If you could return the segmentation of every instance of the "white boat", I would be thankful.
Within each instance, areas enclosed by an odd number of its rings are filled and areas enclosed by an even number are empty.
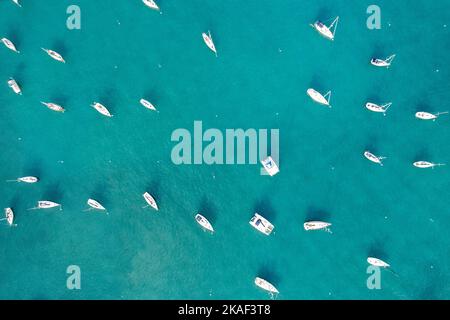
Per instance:
[[[333,41],[335,36],[336,31],[338,22],[340,17],[336,17],[333,21],[329,26],[326,25],[320,21],[316,21],[312,26],[323,36],[328,39]]]
[[[8,83],[8,86],[17,94],[22,95],[22,92],[20,87],[17,83],[13,78],[10,78],[7,83]]]
[[[99,210],[105,210],[107,209],[103,206],[97,201],[93,199],[89,199],[88,198],[87,203],[91,208]]]
[[[160,9],[154,0],[143,0],[143,3],[150,8],[155,10],[159,11]]]
[[[280,171],[277,165],[273,159],[270,156],[265,159],[262,160],[261,163],[266,171],[270,176],[272,176],[276,175]]]
[[[447,111],[443,112],[439,112],[435,114],[430,113],[426,112],[417,112],[415,115],[416,118],[424,120],[431,120],[435,121],[440,115],[450,113]]]
[[[32,176],[26,176],[24,177],[20,177],[16,179],[12,180],[5,180],[8,182],[19,182],[30,183],[35,183],[39,181],[40,180],[36,177]]]
[[[5,218],[9,225],[12,226],[12,225],[14,221],[14,214],[12,208],[5,208]]]
[[[414,162],[413,165],[418,168],[433,168],[437,166],[444,166],[445,164],[438,163],[434,163],[426,161],[416,161],[418,162]]]
[[[51,58],[60,62],[65,63],[65,61],[62,56],[58,53],[52,50],[47,49],[43,48],[40,49],[44,50]]]
[[[148,101],[144,99],[140,99],[140,103],[146,108],[154,111],[157,111],[155,107]]]
[[[386,159],[386,157],[376,156],[370,152],[369,151],[365,151],[364,154],[365,157],[369,160],[373,162],[381,165],[382,167],[383,165],[382,160],[385,159]]]
[[[306,231],[315,230],[320,230],[324,229],[327,230],[331,225],[331,223],[329,223],[321,221],[310,221],[304,223],[304,228]]]
[[[329,91],[324,95],[323,95],[314,89],[310,88],[307,90],[307,94],[309,95],[311,99],[320,104],[325,105],[331,108],[330,103],[331,95],[331,91]]]
[[[273,294],[274,292],[275,294],[279,293],[279,292],[276,287],[266,280],[262,278],[258,277],[256,277],[254,281],[255,284],[259,287]]]
[[[65,109],[61,106],[57,104],[52,103],[40,102],[51,110],[58,112],[60,112],[64,113],[65,111]]]
[[[209,231],[214,232],[214,230],[211,224],[205,217],[200,214],[196,214],[195,219],[197,222],[199,224],[204,228]]]
[[[215,54],[217,58],[217,52],[213,41],[212,38],[210,31],[208,31],[208,34],[204,33],[202,33],[202,36],[205,43],[211,51],[212,50]]]
[[[391,266],[387,263],[377,258],[372,257],[368,257],[367,260],[368,263],[374,266],[379,267],[387,268]]]
[[[103,115],[108,117],[112,117],[113,116],[105,106],[97,102],[94,102],[91,106],[97,110],[97,111]]]
[[[147,192],[146,191],[143,195],[143,196],[145,200],[148,204],[148,206],[150,206],[156,210],[160,210],[158,208],[158,206],[154,198]]]
[[[8,39],[6,38],[2,38],[1,40],[7,48],[8,48],[13,51],[17,53],[20,53],[16,48],[14,44]]]
[[[377,67],[384,67],[388,68],[390,66],[396,55],[394,54],[383,60],[384,59],[372,58],[371,60],[371,64]]]
[[[20,3],[19,4],[19,0],[12,0],[14,3],[20,7],[22,7]]]
[[[393,103],[388,103],[381,105],[380,105],[373,103],[370,102],[366,103],[366,108],[371,111],[375,112],[382,113],[385,115],[388,109],[392,104]]]
[[[37,206],[33,208],[28,209],[30,210],[37,209],[48,209],[58,207],[60,207],[60,210],[62,210],[62,205],[58,203],[51,201],[43,200],[45,201],[38,201]]]
[[[270,235],[274,228],[273,224],[272,224],[266,219],[257,213],[256,212],[249,222],[254,228],[263,233],[266,235]]]

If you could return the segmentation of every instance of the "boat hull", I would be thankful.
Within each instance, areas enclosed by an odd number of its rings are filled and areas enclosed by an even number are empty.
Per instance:
[[[331,226],[331,223],[324,222],[320,221],[310,221],[304,223],[304,228],[306,231],[321,230],[326,229]]]
[[[255,213],[251,220],[249,222],[251,226],[255,228],[255,229],[268,236],[269,235],[271,234],[274,228],[273,224],[271,223],[266,219],[257,213]]]
[[[307,93],[312,100],[318,103],[323,105],[328,106],[330,105],[328,100],[320,93],[314,89],[310,88],[307,91]]]
[[[372,265],[377,267],[381,267],[386,268],[391,266],[387,263],[379,259],[371,257],[369,257],[368,259],[367,257],[367,262]]]
[[[214,232],[214,229],[211,224],[205,217],[200,214],[197,214],[195,217],[195,219],[200,226],[201,226],[205,229],[211,232]]]
[[[276,287],[266,280],[259,277],[256,277],[254,281],[255,285],[256,285],[262,289],[275,294],[279,293],[278,289]]]
[[[274,176],[279,173],[280,170],[274,160],[269,155],[269,157],[261,161],[261,163],[266,171],[270,176]]]

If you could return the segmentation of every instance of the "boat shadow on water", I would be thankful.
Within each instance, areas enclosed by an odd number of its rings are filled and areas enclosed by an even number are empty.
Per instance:
[[[70,56],[70,53],[68,48],[64,40],[60,39],[56,40],[52,43],[52,47],[48,48],[55,51],[62,55],[65,60]]]
[[[46,191],[43,192],[42,196],[42,200],[49,200],[60,204],[63,202],[61,202],[64,196],[64,192],[61,188],[59,183],[54,183],[49,185],[49,187],[47,187]]]
[[[199,213],[209,220],[212,225],[216,224],[217,216],[217,209],[215,205],[210,201],[206,195],[204,195],[201,200],[198,207],[198,212],[194,214]]]
[[[32,160],[34,161],[25,165],[22,174],[22,176],[28,176],[30,175],[38,177],[41,181],[42,179],[43,173],[43,169],[42,162],[39,160]]]
[[[411,162],[422,161],[429,159],[431,159],[430,156],[431,158],[429,151],[427,149],[423,148],[417,152],[416,153],[413,158]]]
[[[320,208],[313,206],[309,206],[305,215],[305,218],[303,222],[302,220],[302,223],[310,221],[324,221],[329,222],[331,216],[330,211]]]
[[[278,273],[274,272],[275,269],[272,262],[271,264],[270,262],[264,264],[258,269],[258,273],[257,276],[266,280],[278,288],[281,282],[281,278]]]
[[[387,261],[388,259],[388,254],[387,256],[383,243],[385,242],[381,241],[376,241],[370,245],[367,249],[367,256],[370,257],[375,257],[382,260]]]
[[[95,200],[99,202],[107,208],[109,209],[109,201],[108,201],[106,196],[107,192],[107,188],[105,184],[103,183],[97,183],[95,187],[91,192],[90,194],[90,198]]]
[[[249,214],[249,219],[256,213],[260,214],[261,216],[265,218],[269,221],[276,226],[275,222],[277,215],[277,213],[273,206],[271,202],[265,198],[255,203],[254,206],[253,213]]]
[[[7,39],[11,40],[20,52],[21,49],[22,39],[22,35],[20,31],[17,28],[13,27],[6,33],[7,35]]]

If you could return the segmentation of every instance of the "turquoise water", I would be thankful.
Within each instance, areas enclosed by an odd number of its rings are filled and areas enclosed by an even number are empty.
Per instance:
[[[448,166],[425,171],[413,168],[412,161],[423,159],[450,164],[450,116],[443,116],[433,123],[414,119],[415,111],[449,111],[450,0],[376,1],[382,10],[382,30],[366,29],[366,9],[373,1],[308,1],[286,0],[276,2],[226,0],[157,1],[164,14],[147,9],[140,1],[79,0],[82,29],[70,31],[66,27],[66,9],[73,1],[48,0],[40,1],[22,0],[22,9],[5,0],[0,2],[0,35],[11,39],[21,52],[20,56],[0,47],[0,122],[1,132],[0,181],[26,175],[39,175],[41,183],[33,185],[2,183],[0,189],[1,206],[15,209],[17,227],[0,226],[0,299],[267,299],[271,298],[252,284],[255,276],[265,277],[280,289],[279,299],[450,299],[450,239],[448,235],[450,175]],[[178,128],[192,129],[194,119],[203,121],[203,128],[280,128],[280,174],[272,178],[259,175],[259,165],[175,166],[170,159],[172,131]],[[366,258],[371,254],[389,262],[397,275],[383,270],[381,290],[367,290]],[[334,43],[321,38],[308,24],[319,18],[324,20],[337,15],[341,17]],[[255,209],[275,224],[275,232],[269,238],[258,233],[247,224]],[[306,89],[312,86],[321,91],[333,90],[332,110],[313,104],[306,95]],[[306,233],[301,226],[306,219],[321,219],[333,222],[332,233]],[[81,290],[66,289],[66,267],[75,264],[81,267]],[[367,101],[394,102],[386,117],[366,111],[363,104]],[[372,68],[368,62],[373,55],[384,57],[393,53],[398,54],[390,70]],[[43,198],[63,203],[63,211],[26,211]],[[209,218],[217,231],[213,236],[202,231],[192,217],[199,211]],[[107,207],[110,215],[84,211],[88,197],[96,198]],[[147,190],[153,194],[161,207],[159,213],[143,208],[142,193]],[[216,59],[203,43],[201,33],[210,29],[220,56]],[[368,162],[361,154],[367,149],[387,157],[384,168]],[[115,116],[108,120],[88,106],[94,101],[104,102]],[[39,47],[49,47],[63,54],[67,64],[61,64],[47,57]],[[22,85],[23,96],[15,96],[5,83],[11,75]],[[38,102],[51,101],[64,105],[66,114],[53,113]],[[158,106],[159,114],[142,108],[137,101],[144,96]]]

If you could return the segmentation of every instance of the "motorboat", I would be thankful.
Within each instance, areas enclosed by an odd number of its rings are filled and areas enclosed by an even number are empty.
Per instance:
[[[276,175],[280,171],[277,165],[273,159],[270,156],[265,159],[262,160],[261,163],[266,171],[270,176],[272,176]]]

